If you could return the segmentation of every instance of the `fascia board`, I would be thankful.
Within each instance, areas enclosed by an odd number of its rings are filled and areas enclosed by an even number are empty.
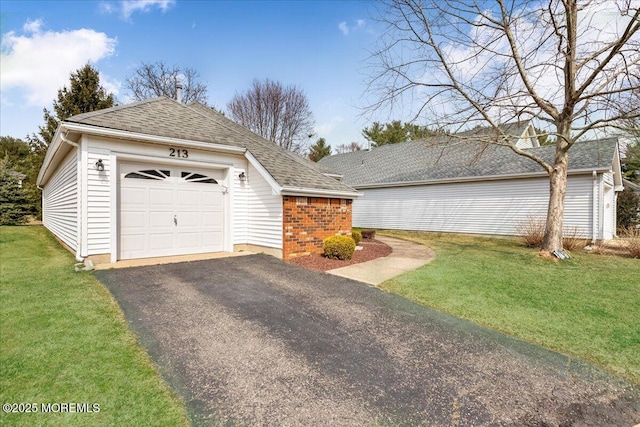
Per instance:
[[[466,182],[497,181],[498,180],[517,179],[530,178],[549,177],[547,173],[543,171],[539,172],[518,174],[500,175],[483,176],[465,177],[434,180],[408,181],[382,183],[354,185],[349,185],[355,189],[381,188],[390,187],[399,187],[410,186],[429,185],[455,183]],[[591,168],[587,169],[570,170],[567,175],[575,175],[590,174],[594,171],[601,173],[610,172],[610,168]]]
[[[61,128],[60,125],[54,134],[51,144],[48,148],[37,178],[36,184],[40,187],[45,183],[45,175],[48,181],[49,176],[48,171],[53,160],[60,148],[63,143],[60,137]]]
[[[249,150],[246,150],[244,154],[247,159],[252,166],[256,169],[261,176],[269,185],[272,189],[272,193],[275,195],[281,195],[282,188],[273,177],[267,170],[253,155]]]
[[[336,198],[348,198],[346,199],[356,198],[360,197],[362,194],[358,192],[338,191],[318,189],[314,189],[295,187],[282,187],[281,194],[285,195],[294,196],[308,196]]]

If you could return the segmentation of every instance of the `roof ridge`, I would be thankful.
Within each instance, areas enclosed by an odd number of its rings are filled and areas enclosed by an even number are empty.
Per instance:
[[[209,120],[214,120],[204,113],[192,107],[196,102],[199,106],[211,109],[210,113],[220,116],[220,118],[224,119],[222,123],[218,123],[221,125],[232,131],[236,128],[251,136],[254,142],[270,147],[276,147],[281,150],[292,158],[297,161],[301,158],[304,159],[303,157],[296,154],[257,134],[251,130],[228,118],[224,115],[197,101],[187,106]]]
[[[160,101],[165,100],[170,100],[176,102],[178,102],[166,96],[162,95],[162,96],[147,99],[128,104],[122,104],[107,108],[103,109],[95,110],[90,112],[82,113],[71,116],[64,120],[74,122],[101,115],[127,108]]]

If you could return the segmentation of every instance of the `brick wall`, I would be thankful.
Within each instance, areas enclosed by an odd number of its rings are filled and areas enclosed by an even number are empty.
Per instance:
[[[283,196],[283,256],[285,260],[301,256],[323,252],[322,243],[325,238],[338,234],[345,234],[350,235],[352,223],[352,200],[346,199],[307,197]]]

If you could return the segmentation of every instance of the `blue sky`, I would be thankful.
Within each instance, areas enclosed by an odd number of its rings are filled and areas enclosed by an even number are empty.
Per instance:
[[[361,131],[374,117],[362,116],[361,107],[365,105],[367,59],[378,38],[380,30],[374,20],[375,5],[369,2],[353,1],[184,1],[180,0],[124,1],[1,1],[0,28],[2,34],[0,135],[23,138],[43,124],[42,107],[50,108],[58,90],[69,82],[69,73],[89,62],[100,71],[102,84],[122,102],[127,102],[126,91],[122,85],[141,62],[165,61],[169,65],[197,69],[202,83],[208,84],[208,103],[223,110],[236,92],[244,92],[254,79],[270,78],[286,85],[295,85],[305,91],[315,118],[315,138],[324,137],[333,147],[355,141],[364,144]]]

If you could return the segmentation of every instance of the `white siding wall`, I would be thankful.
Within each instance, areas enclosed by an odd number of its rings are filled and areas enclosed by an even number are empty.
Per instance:
[[[545,178],[520,179],[398,187],[379,189],[359,189],[364,195],[354,200],[353,209],[353,223],[354,227],[389,229],[399,229],[505,235],[515,235],[519,223],[526,221],[529,216],[544,219],[546,215],[550,182]],[[593,210],[591,204],[592,188],[592,180],[590,176],[570,176],[567,190],[565,214],[565,231],[571,230],[575,227],[581,236],[591,237],[591,222]]]
[[[593,218],[593,179],[591,175],[580,175],[578,176],[569,176],[565,201],[565,208],[564,229],[566,235],[573,235],[574,229],[579,237],[592,238]],[[548,192],[548,178],[541,179],[543,180]],[[544,203],[548,203],[548,198],[546,198]],[[546,215],[546,205],[544,211]],[[597,218],[597,208],[596,210],[596,220]]]
[[[43,194],[43,224],[48,229],[56,236],[71,248],[77,251],[77,228],[78,224],[77,219],[78,189],[77,154],[77,150],[73,149],[63,160],[45,186]]]
[[[109,152],[104,150],[94,149],[88,152],[86,168],[87,168],[87,182],[88,182],[86,194],[87,200],[87,213],[86,217],[87,225],[87,255],[101,254],[110,253],[111,248],[110,241],[110,213],[112,202],[110,195],[110,185],[109,174],[111,169]],[[101,158],[104,165],[104,171],[100,172],[95,169],[95,163]]]
[[[233,217],[233,227],[234,239],[233,244],[244,244],[248,243],[248,201],[249,185],[247,181],[241,182],[238,177],[241,172],[244,172],[248,177],[248,173],[245,166],[241,168],[237,168],[233,171],[234,187],[234,204],[232,213]]]
[[[251,244],[282,249],[282,197],[279,195],[273,195],[271,187],[267,182],[252,165],[249,165],[248,174],[248,184],[249,188],[247,194],[248,218],[248,243]]]

